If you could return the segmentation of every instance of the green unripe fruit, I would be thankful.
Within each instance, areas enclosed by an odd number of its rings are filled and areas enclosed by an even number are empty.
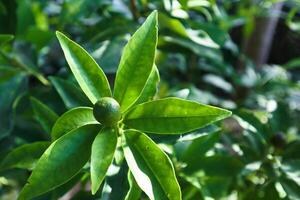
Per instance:
[[[116,125],[121,118],[121,114],[120,107],[119,103],[114,99],[109,97],[106,97],[99,99],[95,104],[93,108],[93,114],[96,120],[105,126],[110,127],[112,127]]]

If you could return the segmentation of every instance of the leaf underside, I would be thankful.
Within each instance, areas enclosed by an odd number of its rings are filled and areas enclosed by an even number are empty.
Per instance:
[[[181,193],[180,188],[175,175],[174,169],[170,160],[166,154],[152,141],[149,137],[142,133],[134,130],[126,130],[123,135],[122,141],[124,153],[127,163],[136,181],[139,186],[147,195],[151,200],[157,199],[164,200],[181,200]]]

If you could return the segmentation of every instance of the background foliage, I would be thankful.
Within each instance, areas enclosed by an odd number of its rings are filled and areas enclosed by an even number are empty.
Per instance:
[[[233,116],[225,121],[182,136],[151,136],[169,155],[175,167],[183,195],[183,199],[300,199],[300,144],[299,131],[300,79],[299,72],[300,63],[299,56],[300,28],[299,13],[300,5],[298,1],[256,0],[215,1],[211,0],[136,0],[129,1],[113,0],[52,0],[48,1],[32,0],[1,0],[0,6],[0,161],[2,161],[0,176],[0,199],[15,199],[34,166],[31,161],[39,157],[50,140],[51,124],[66,110],[77,106],[90,104],[79,88],[68,68],[62,52],[55,37],[55,30],[60,30],[84,46],[109,75],[109,81],[113,83],[122,50],[129,37],[151,11],[157,9],[159,13],[159,36],[156,64],[161,74],[161,82],[157,98],[175,96],[222,107],[233,111]],[[56,199],[62,196],[74,199],[123,199],[132,181],[129,174],[127,182],[127,166],[116,166],[110,173],[101,192],[91,196],[88,171],[83,171],[63,186],[37,199]],[[28,143],[35,143],[40,152],[24,148],[19,151],[28,151],[28,159],[20,163],[14,161],[19,156],[17,151],[12,161],[3,160],[12,149]],[[261,31],[260,19],[270,19],[279,17],[276,30],[271,33]],[[265,52],[270,55],[262,62],[250,52]],[[259,39],[264,37],[272,39],[270,49]],[[40,113],[39,107],[50,107],[53,112]],[[277,12],[271,12],[278,3],[282,6]]]

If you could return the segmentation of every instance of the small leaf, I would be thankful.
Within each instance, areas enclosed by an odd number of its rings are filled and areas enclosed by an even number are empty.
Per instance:
[[[22,190],[18,199],[21,200],[27,200],[47,192],[61,185],[69,180],[78,173],[87,162],[89,160],[91,151],[90,148],[94,139],[96,135],[99,131],[100,127],[99,125],[86,125],[70,132],[52,143],[39,160],[34,170],[29,178],[27,183]]]
[[[111,128],[103,128],[100,132],[96,137],[92,145],[91,164],[91,176],[92,190],[92,194],[95,194],[99,188],[106,175],[107,171],[113,160],[117,144],[117,134],[115,129]]]
[[[120,103],[122,111],[126,111],[137,99],[140,95],[143,89],[152,70],[154,62],[155,51],[157,42],[157,13],[155,10],[147,19],[141,27],[136,31],[127,44],[124,49],[118,69],[115,82],[114,95],[115,99]]]
[[[33,97],[30,98],[31,102],[31,106],[32,105],[36,120],[40,123],[42,127],[47,133],[51,133],[51,129],[58,117],[58,115],[46,105],[37,99]]]
[[[140,198],[142,190],[141,192],[141,190],[137,184],[131,172],[129,170],[128,172],[128,180],[130,187],[128,192],[125,198],[125,200],[138,200]]]
[[[91,56],[79,45],[67,37],[63,34],[57,31],[56,34],[64,53],[66,59],[73,73],[81,88],[93,104],[102,97],[111,96],[111,92],[109,84],[107,78],[102,70]]]
[[[0,47],[4,44],[10,41],[14,38],[14,36],[9,34],[0,34]]]
[[[146,102],[150,100],[152,100],[155,95],[157,91],[157,89],[160,79],[159,72],[156,66],[157,65],[153,65],[152,71],[151,72],[143,89],[140,95],[136,101],[135,104],[138,104]]]
[[[220,137],[220,132],[215,132],[208,134],[204,134],[201,136],[191,141],[179,142],[175,145],[178,149],[178,153],[177,153],[180,160],[182,160],[187,163],[192,161],[191,160],[195,161],[195,162],[200,160],[205,154],[208,150],[212,148],[219,139]],[[182,146],[186,148],[178,148],[178,147]]]
[[[174,169],[170,160],[166,154],[147,136],[140,132],[132,130],[126,130],[123,135],[122,140],[123,147],[125,158],[129,167],[130,171],[132,172],[135,179],[140,188],[144,191],[151,200],[158,199],[181,200],[181,193],[180,188],[175,175]]]
[[[45,141],[41,142],[37,142],[28,144],[25,144],[14,149],[9,153],[6,156],[1,163],[0,168],[2,170],[13,168],[29,169],[33,169],[37,161],[48,147],[50,144],[50,142],[46,142]]]
[[[68,132],[88,124],[99,124],[94,117],[92,108],[88,107],[77,107],[66,112],[61,116],[58,119],[54,125],[52,129],[51,135],[53,141],[57,139]]]
[[[62,99],[67,108],[72,108],[80,106],[90,106],[91,104],[88,98],[83,94],[81,90],[72,83],[63,79],[56,77],[49,77],[50,80]]]
[[[192,101],[185,100],[171,97],[172,98],[167,98],[153,101],[145,103],[138,105],[128,112],[124,119],[124,123],[131,128],[137,129],[143,131],[151,133],[168,134],[179,134],[184,133],[198,129],[217,121],[225,118],[231,115],[231,112],[220,108],[215,107],[202,104]]]

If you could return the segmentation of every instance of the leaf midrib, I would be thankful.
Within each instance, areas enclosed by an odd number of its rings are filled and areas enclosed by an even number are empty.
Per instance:
[[[197,116],[165,116],[151,117],[147,117],[131,118],[126,118],[123,120],[127,121],[136,120],[153,119],[162,119],[169,118],[174,119],[189,118],[199,118],[210,117],[217,116],[224,117],[227,115],[219,115],[216,114],[212,115],[207,115],[203,116],[205,115],[201,116],[203,115]]]
[[[124,88],[126,88],[122,91],[122,95],[120,95],[121,103],[120,101],[121,105],[123,103],[125,94],[128,89],[128,86],[130,81],[127,80]],[[139,49],[138,47],[139,51],[137,52],[141,52],[141,48],[143,52],[146,46],[144,45],[142,45]],[[144,38],[147,38],[150,33],[151,32],[152,32],[151,30],[147,32],[144,36]],[[128,58],[126,58],[124,62],[123,66],[126,66],[128,63]],[[126,110],[128,109],[130,105],[133,105],[131,104],[127,106]],[[145,82],[144,84],[146,83],[149,77],[148,77]],[[151,73],[151,69],[149,74],[150,75]],[[144,87],[143,87],[141,91],[142,91]],[[152,25],[153,24],[149,25],[152,26]],[[151,22],[154,23],[156,22]],[[145,43],[144,41],[143,43]],[[126,47],[127,49],[127,46]],[[129,46],[128,47],[129,49]],[[155,53],[155,50],[154,51]]]

